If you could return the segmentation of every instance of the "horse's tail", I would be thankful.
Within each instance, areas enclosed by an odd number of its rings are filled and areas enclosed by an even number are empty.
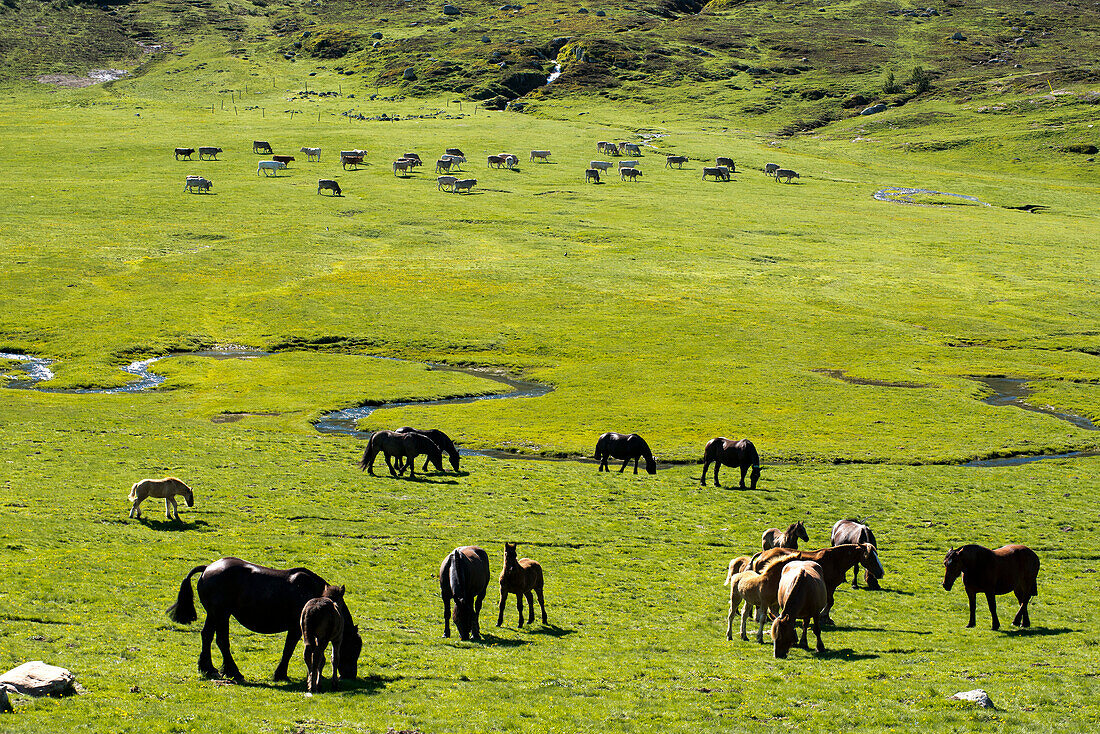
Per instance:
[[[175,603],[167,609],[167,615],[172,621],[182,624],[188,624],[197,620],[197,614],[195,609],[193,592],[190,581],[192,576],[205,570],[208,566],[203,565],[194,567],[183,580]]]
[[[452,597],[456,599],[465,598],[465,591],[467,575],[466,560],[460,549],[455,549],[451,555],[451,560],[449,576]]]
[[[374,434],[372,434],[368,442],[362,458],[359,464],[361,471],[366,469],[372,456],[372,448],[374,444]]]
[[[601,459],[601,453],[605,441],[605,437],[601,435],[597,442],[594,454],[594,458]]]
[[[127,499],[132,502],[136,500],[138,496],[137,492],[137,488],[141,481],[140,481],[133,484]]]
[[[722,586],[728,586],[732,578],[735,574],[734,573],[732,561],[730,565],[729,565],[726,578]]]

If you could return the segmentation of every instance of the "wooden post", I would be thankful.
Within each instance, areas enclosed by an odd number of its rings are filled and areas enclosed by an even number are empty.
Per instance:
[[[265,111],[266,113],[265,108],[261,107],[262,114],[262,118],[265,118],[266,116]]]
[[[238,114],[236,105],[234,105],[234,109],[235,117]]]
[[[215,114],[215,104],[214,106],[212,103],[211,108],[212,115]]]
[[[317,120],[318,124],[320,123],[321,113],[322,112],[318,111]]]

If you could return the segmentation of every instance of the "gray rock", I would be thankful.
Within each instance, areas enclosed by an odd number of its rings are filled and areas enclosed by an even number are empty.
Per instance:
[[[951,40],[960,41],[964,41],[968,38],[960,32],[956,32],[950,37]]]
[[[884,111],[887,109],[887,105],[884,103],[879,103],[866,108],[860,112],[861,116],[873,115]]]
[[[373,39],[382,39],[384,35],[380,32],[376,32],[371,35],[372,40]]]
[[[490,37],[488,35],[483,35],[479,40],[483,43],[490,43],[491,41]]]
[[[69,694],[75,692],[75,676],[69,671],[63,668],[46,664],[41,661],[31,661],[10,670],[0,676],[0,684],[23,694],[37,696]]]
[[[982,688],[969,691],[956,693],[949,699],[966,701],[974,703],[983,708],[992,709],[996,708],[987,693]]]
[[[602,10],[598,10],[594,12],[597,17],[606,17],[606,12]]]
[[[416,81],[417,77],[414,67],[407,67],[403,73],[403,79],[407,81]]]
[[[456,7],[450,4],[444,4],[443,9],[443,13],[446,15],[460,15],[460,10]]]

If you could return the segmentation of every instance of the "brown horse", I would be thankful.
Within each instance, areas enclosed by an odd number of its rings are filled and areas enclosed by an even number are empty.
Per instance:
[[[847,571],[855,565],[862,565],[875,577],[882,578],[884,571],[878,559],[875,547],[869,544],[845,544],[814,551],[797,551],[781,548],[770,549],[755,556],[751,565],[752,569],[758,569],[776,558],[785,559],[782,563],[797,560],[814,561],[822,567],[828,594],[828,600],[823,617],[824,621],[831,623],[830,613],[834,602],[835,589],[845,581]]]
[[[140,505],[147,497],[161,498],[165,500],[166,519],[179,521],[178,507],[174,495],[182,495],[188,507],[194,507],[194,498],[192,489],[180,480],[174,477],[167,477],[159,480],[144,479],[132,485],[128,500],[133,503],[128,517],[141,519]]]
[[[728,585],[732,576],[743,571],[748,569],[752,559],[748,556],[739,556],[732,559],[731,560],[728,567],[727,576],[724,585]]]
[[[754,445],[747,438],[735,441],[717,436],[706,444],[704,452],[704,465],[701,480],[702,485],[706,486],[706,476],[710,464],[714,462],[714,486],[720,487],[718,476],[720,466],[724,464],[733,467],[739,467],[741,472],[740,483],[740,488],[745,489],[745,477],[751,466],[750,489],[754,490],[761,472],[759,455]]]
[[[490,572],[488,554],[478,546],[465,546],[454,549],[442,562],[439,573],[440,588],[444,609],[444,637],[450,637],[451,600],[454,599],[454,621],[462,640],[480,639],[479,615],[486,592]]]
[[[311,693],[320,690],[323,679],[323,671],[325,664],[325,649],[331,641],[333,649],[333,670],[330,689],[338,690],[339,666],[343,634],[343,615],[339,607],[343,604],[345,586],[326,585],[321,597],[313,598],[304,605],[300,618],[300,624],[304,646],[304,657],[308,672],[307,689]]]
[[[657,469],[655,460],[648,444],[640,435],[632,433],[628,435],[611,432],[606,432],[599,437],[595,451],[595,458],[600,460],[599,471],[611,471],[608,467],[608,458],[624,460],[619,472],[623,472],[630,460],[634,459],[634,474],[638,474],[638,464],[641,457],[646,459],[646,472],[652,475],[657,473]]]
[[[732,640],[732,621],[738,606],[742,601],[740,635],[742,640],[749,640],[746,633],[747,623],[755,610],[758,623],[757,639],[758,643],[763,643],[763,628],[769,611],[778,612],[778,589],[783,567],[790,560],[782,557],[773,560],[760,569],[760,573],[748,569],[727,577],[726,585],[730,586],[730,605],[727,620],[727,640]]]
[[[425,435],[417,432],[403,433],[382,430],[375,432],[370,438],[362,459],[359,464],[361,470],[365,469],[373,476],[373,464],[379,452],[383,452],[391,475],[396,477],[402,475],[407,468],[411,478],[415,478],[415,458],[422,454],[427,454],[427,461],[433,464],[438,472],[443,472],[441,448]],[[392,462],[396,457],[397,463]]]
[[[799,539],[809,542],[808,535],[802,521],[798,521],[789,525],[785,531],[781,531],[776,528],[772,528],[765,531],[762,536],[763,550],[778,547],[792,549],[797,549]]]
[[[779,616],[773,622],[771,632],[774,643],[774,658],[784,659],[797,638],[796,625],[797,620],[804,620],[800,646],[808,650],[807,629],[812,621],[817,641],[816,652],[824,652],[825,648],[821,637],[820,626],[828,596],[822,567],[813,561],[793,561],[784,565],[779,585],[778,602],[781,609]]]
[[[853,519],[840,520],[832,527],[831,542],[833,546],[845,544],[856,544],[869,543],[877,548],[877,543],[874,534],[868,526]],[[881,588],[876,578],[867,570],[865,575],[866,589],[871,590],[877,590]],[[853,569],[852,588],[858,588],[858,579],[859,571],[857,565]]]
[[[976,593],[985,593],[992,620],[992,630],[998,630],[1000,625],[996,609],[996,595],[1013,592],[1020,603],[1020,608],[1013,620],[1013,626],[1030,627],[1030,621],[1027,606],[1030,599],[1037,595],[1037,576],[1040,566],[1039,557],[1025,545],[1008,545],[992,550],[973,543],[949,551],[944,559],[945,573],[943,588],[949,591],[960,574],[969,600],[969,617],[968,628],[975,627]]]
[[[497,627],[502,626],[507,597],[509,593],[516,595],[519,617],[518,627],[523,627],[523,600],[526,596],[529,611],[528,624],[534,623],[533,593],[537,595],[542,614],[542,622],[545,626],[547,622],[543,591],[544,581],[542,566],[537,562],[528,558],[517,559],[517,543],[506,543],[503,569],[499,578],[501,598],[499,604]]]
[[[447,453],[451,465],[456,474],[459,472],[460,462],[460,454],[452,439],[445,433],[438,429],[417,429],[406,426],[396,430],[397,434],[410,433],[418,433],[426,436],[434,442],[442,451]],[[430,458],[426,459],[422,471],[427,471],[430,460]]]

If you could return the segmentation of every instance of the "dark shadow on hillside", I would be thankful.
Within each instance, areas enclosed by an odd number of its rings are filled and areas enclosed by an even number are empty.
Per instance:
[[[1012,637],[1049,636],[1060,635],[1078,631],[1077,630],[1062,627],[1058,628],[1033,627],[1027,628],[1012,628],[1006,629],[1002,627],[1001,631],[1005,636]]]
[[[170,531],[174,532],[187,531],[197,531],[204,532],[209,530],[209,523],[203,520],[197,519],[190,523],[180,520],[166,520],[162,521],[142,518],[138,521],[149,529],[159,531]]]
[[[482,640],[470,640],[471,643],[489,647],[496,646],[509,648],[512,647],[520,647],[531,643],[526,640],[499,637],[491,634],[481,633]]]
[[[878,654],[857,652],[849,648],[843,648],[839,649],[829,649],[822,653],[816,653],[813,655],[819,659],[853,661],[875,659],[879,658]]]
[[[528,634],[552,637],[557,638],[564,637],[576,633],[576,630],[572,629],[563,628],[553,624],[526,628]]]

